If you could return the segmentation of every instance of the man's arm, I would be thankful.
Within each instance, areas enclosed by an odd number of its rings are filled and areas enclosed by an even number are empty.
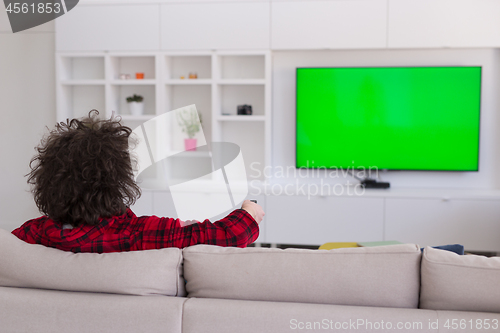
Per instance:
[[[182,248],[197,244],[207,244],[223,246],[245,247],[253,242],[258,238],[259,232],[258,222],[262,220],[264,213],[259,205],[245,201],[241,209],[237,209],[224,218],[214,223],[208,220],[188,225],[177,219],[168,218],[148,217],[141,223],[141,227],[134,232],[131,236],[132,249],[138,250],[155,249],[170,247],[175,247]]]

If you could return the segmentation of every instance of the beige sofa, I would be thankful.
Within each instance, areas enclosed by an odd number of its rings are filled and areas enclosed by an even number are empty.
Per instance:
[[[185,332],[369,332],[500,332],[500,258],[487,258],[475,256],[459,256],[450,252],[426,248],[422,257],[418,246],[409,244],[369,248],[354,248],[331,250],[315,250],[250,248],[242,249],[200,245],[181,250],[174,248],[158,250],[103,254],[76,254],[24,243],[6,231],[0,229],[0,332]]]

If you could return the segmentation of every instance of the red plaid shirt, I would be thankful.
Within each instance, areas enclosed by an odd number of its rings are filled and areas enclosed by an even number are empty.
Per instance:
[[[25,242],[56,248],[66,251],[103,253],[155,249],[170,247],[182,248],[197,244],[209,244],[223,246],[245,247],[253,242],[258,238],[259,232],[258,224],[249,213],[241,209],[235,210],[226,217],[214,223],[208,220],[188,225],[178,219],[149,216],[137,217],[129,208],[126,213],[120,216],[100,219],[100,223],[96,226],[84,225],[70,229],[65,228],[60,224],[45,216],[28,221],[16,229],[12,233]]]

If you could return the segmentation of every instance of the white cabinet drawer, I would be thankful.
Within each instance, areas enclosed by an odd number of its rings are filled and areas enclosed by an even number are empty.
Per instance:
[[[307,196],[267,196],[266,233],[266,242],[274,243],[289,244],[320,245],[327,242],[346,242],[379,241],[383,240],[383,198],[345,197],[311,197],[309,200]]]
[[[422,246],[431,246],[460,243],[468,250],[489,251],[500,251],[500,200],[476,200],[454,199],[445,201],[437,199],[406,199],[388,198],[386,202],[386,239],[393,239],[403,242],[416,243]]]

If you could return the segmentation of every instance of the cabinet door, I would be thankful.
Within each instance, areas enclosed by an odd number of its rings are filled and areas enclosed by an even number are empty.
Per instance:
[[[394,198],[386,200],[386,211],[385,238],[397,240],[403,242],[416,243],[422,246],[432,246],[458,243],[464,245],[467,250],[486,251],[500,251],[500,200],[453,200],[445,201],[437,199],[398,199]]]
[[[388,47],[393,48],[446,47],[500,47],[500,1],[492,0],[389,0],[389,10]]]
[[[160,26],[159,17],[159,5],[122,5],[88,6],[82,5],[56,20],[56,50],[61,51],[89,51],[116,50],[136,51],[158,50]]]
[[[443,0],[445,3],[445,10],[442,14],[445,20],[446,46],[451,47],[500,47],[500,1],[496,0]]]
[[[386,48],[387,8],[386,0],[364,0],[362,1],[308,1],[272,2],[272,49],[322,49],[367,48]]]
[[[348,242],[379,241],[383,240],[383,199],[379,198],[343,197],[316,197],[298,196],[268,196],[267,201],[266,230],[266,242],[274,243],[289,244],[320,245],[327,242]]]
[[[270,30],[269,26],[270,16],[270,4],[260,2],[250,3],[207,3],[185,4],[166,4],[161,6],[161,45],[164,50],[225,49],[269,49]]]
[[[389,0],[388,37],[388,48],[437,48],[445,46],[444,23],[443,9],[444,5],[442,1],[430,0]]]

